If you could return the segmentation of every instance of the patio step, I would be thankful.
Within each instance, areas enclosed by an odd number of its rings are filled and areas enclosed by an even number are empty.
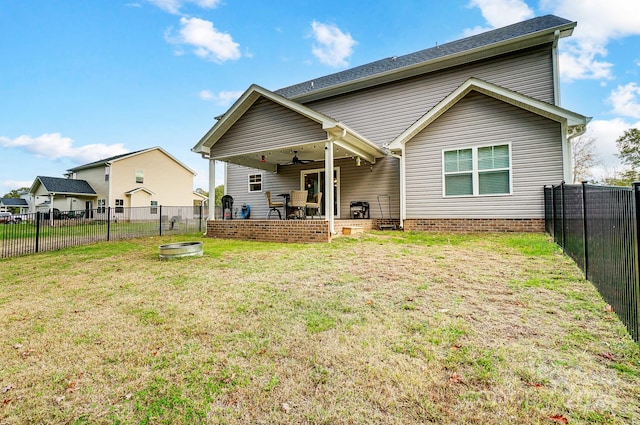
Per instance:
[[[365,230],[362,226],[346,226],[342,228],[342,234],[345,235],[352,235],[356,234],[361,233]]]

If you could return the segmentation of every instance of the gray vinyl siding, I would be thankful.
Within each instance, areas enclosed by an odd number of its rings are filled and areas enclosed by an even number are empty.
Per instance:
[[[406,183],[406,218],[544,218],[542,186],[563,180],[561,124],[476,92],[472,92],[405,145]],[[499,144],[511,143],[512,195],[453,197],[443,197],[442,150],[458,149]]]
[[[243,115],[220,139],[211,149],[211,155],[215,157],[221,157],[291,146],[291,145],[326,140],[327,136],[320,124],[291,110],[264,98],[259,98]]]
[[[391,196],[391,218],[399,218],[399,161],[391,156],[380,160],[374,165],[363,162],[360,167],[355,167],[355,161],[348,159],[339,160],[335,161],[335,166],[340,168],[340,202],[339,206],[340,218],[349,218],[349,205],[351,201],[368,201],[370,205],[370,212],[371,218],[381,217],[381,212],[378,203],[378,195],[387,194]],[[251,219],[264,219],[269,211],[264,192],[271,191],[273,201],[283,201],[275,195],[300,189],[300,171],[323,168],[325,163],[311,163],[304,165],[280,167],[277,174],[232,164],[227,165],[227,193],[234,198],[234,208],[239,208],[244,203],[249,203],[251,210]],[[263,193],[248,192],[248,175],[261,173],[263,177]],[[385,198],[382,205],[384,218],[388,217],[389,210],[388,202]]]
[[[403,131],[411,125],[470,77],[474,77],[549,103],[554,104],[553,70],[551,44],[521,52],[444,70],[335,97],[309,103],[309,107],[341,121],[373,142],[379,145],[391,142]]]

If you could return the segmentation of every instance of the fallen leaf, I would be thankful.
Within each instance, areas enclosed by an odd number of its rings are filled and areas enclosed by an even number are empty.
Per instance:
[[[289,405],[287,404],[289,403],[282,403],[282,410],[286,413],[288,414],[289,413],[291,409]]]
[[[535,383],[529,383],[529,385],[533,387],[538,388],[542,387],[542,384],[534,382]]]
[[[13,399],[4,399],[2,403],[4,405],[5,405],[9,404],[12,400]]]
[[[66,390],[68,393],[72,393],[75,392],[77,385],[78,384],[74,381],[69,381]]]
[[[129,400],[130,398],[131,400],[132,395],[133,394],[129,393],[125,395],[125,399]]]
[[[1,392],[4,393],[5,393],[14,388],[15,388],[14,386],[10,384],[11,385],[5,386],[7,387],[2,388]]]
[[[227,384],[231,382],[235,379],[235,373],[232,373],[230,376],[222,380],[223,383]]]
[[[450,310],[448,309],[446,309],[442,308],[444,309],[439,309],[438,312],[441,313],[446,313]]]
[[[600,356],[609,360],[615,360],[615,358],[612,353],[608,352],[604,352],[606,353],[601,353]]]
[[[609,304],[607,304],[605,308],[605,311],[610,312],[614,312],[613,307]]]
[[[14,349],[18,349],[22,348],[23,345],[18,343],[19,344],[15,344],[13,347]]]
[[[450,383],[454,383],[458,384],[459,383],[463,383],[463,381],[462,376],[456,373],[455,373],[450,376],[449,381]]]
[[[460,349],[462,346],[458,344],[454,344],[451,348],[452,352],[453,351]]]
[[[65,398],[65,396],[60,396],[55,398],[56,403],[58,403],[62,402]]]
[[[561,424],[567,424],[569,423],[567,418],[562,415],[553,415],[548,418],[555,422]]]

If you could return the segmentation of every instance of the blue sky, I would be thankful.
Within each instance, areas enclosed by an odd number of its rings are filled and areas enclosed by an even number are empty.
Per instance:
[[[605,176],[621,169],[615,157],[615,139],[630,127],[640,127],[640,0],[446,0],[397,0],[364,2],[353,0],[281,0],[275,1],[195,0],[0,0],[0,195],[17,188],[31,185],[36,175],[59,176],[72,167],[117,154],[159,145],[198,173],[193,186],[208,189],[207,162],[189,151],[224,112],[252,82],[272,90],[389,56],[405,54],[532,17],[551,14],[579,22],[573,36],[560,42],[561,92],[562,107],[593,117],[588,136],[597,138],[597,150],[603,164],[597,171]]]

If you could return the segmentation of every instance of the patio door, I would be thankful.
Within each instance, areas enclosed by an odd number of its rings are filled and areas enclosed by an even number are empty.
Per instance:
[[[325,188],[325,168],[319,169],[305,170],[301,171],[301,190],[308,190],[308,202],[312,202],[315,193],[324,192]],[[339,167],[335,167],[333,173],[334,206],[334,216],[339,218],[340,181]],[[320,215],[324,215],[324,201],[325,197],[323,194],[323,199],[321,202]]]

